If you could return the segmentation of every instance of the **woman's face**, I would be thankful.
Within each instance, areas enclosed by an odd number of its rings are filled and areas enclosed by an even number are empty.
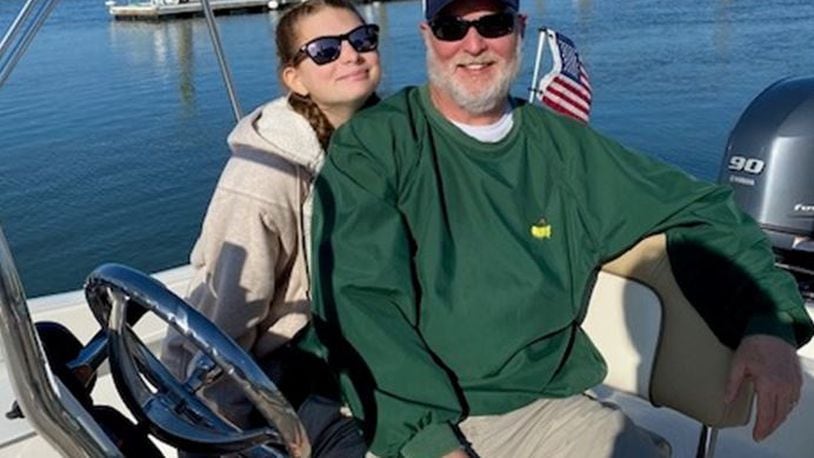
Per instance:
[[[306,57],[294,66],[286,68],[283,73],[283,78],[289,89],[301,95],[310,95],[311,99],[324,111],[349,108],[358,109],[376,89],[380,79],[379,55],[377,51],[357,52],[346,39],[341,41],[341,53],[337,59],[319,66],[310,57]],[[300,20],[297,25],[297,47],[299,48],[319,37],[343,35],[362,25],[362,21],[351,11],[338,8],[326,7],[311,15]]]

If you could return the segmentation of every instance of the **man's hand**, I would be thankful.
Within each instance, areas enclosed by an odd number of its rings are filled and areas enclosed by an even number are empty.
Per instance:
[[[470,458],[470,456],[465,450],[461,449],[457,449],[443,456],[442,458]]]
[[[799,399],[802,383],[802,375],[799,360],[795,348],[780,338],[767,335],[753,335],[743,339],[735,352],[726,389],[726,403],[734,401],[743,382],[750,380],[754,383],[757,400],[757,411],[753,437],[755,441],[761,441],[775,431],[793,409]]]

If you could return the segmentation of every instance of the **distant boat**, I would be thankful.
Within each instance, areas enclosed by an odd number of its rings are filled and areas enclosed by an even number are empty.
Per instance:
[[[200,1],[178,0],[156,0],[142,1],[120,0],[107,0],[105,4],[110,14],[116,19],[131,19],[154,20],[168,18],[203,15],[202,5]],[[255,12],[279,9],[291,4],[299,3],[303,0],[209,0],[213,12],[223,14],[230,14],[238,12]]]

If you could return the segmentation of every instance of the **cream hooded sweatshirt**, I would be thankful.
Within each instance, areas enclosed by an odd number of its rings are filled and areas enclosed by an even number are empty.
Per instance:
[[[309,282],[305,252],[311,215],[309,195],[312,181],[322,164],[324,154],[315,133],[305,118],[293,111],[284,97],[263,105],[241,120],[227,139],[232,154],[223,171],[208,208],[199,237],[191,253],[190,261],[195,271],[186,296],[188,302],[201,312],[258,360],[290,340],[309,320]],[[177,333],[171,330],[163,342],[162,359],[177,377],[184,379],[196,350]],[[217,383],[204,394],[208,399],[217,400],[218,409],[235,422],[243,424],[251,408],[234,389],[225,390]]]

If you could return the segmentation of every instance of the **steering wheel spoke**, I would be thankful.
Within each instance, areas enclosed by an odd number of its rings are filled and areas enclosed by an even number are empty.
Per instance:
[[[184,383],[189,391],[197,392],[206,386],[210,385],[219,379],[223,374],[222,368],[216,364],[213,360],[200,352],[194,361],[193,370]]]
[[[190,421],[211,427],[227,427],[228,423],[217,415],[190,390],[185,389],[185,385],[180,385],[175,378],[132,330],[127,329],[125,334],[130,343],[137,345],[128,347],[132,350],[132,355],[138,365],[140,376],[143,376],[155,389],[151,390],[141,381],[132,380],[131,384],[142,383],[141,389],[133,393],[136,400],[144,408],[158,397],[160,402],[178,415],[186,418]]]

